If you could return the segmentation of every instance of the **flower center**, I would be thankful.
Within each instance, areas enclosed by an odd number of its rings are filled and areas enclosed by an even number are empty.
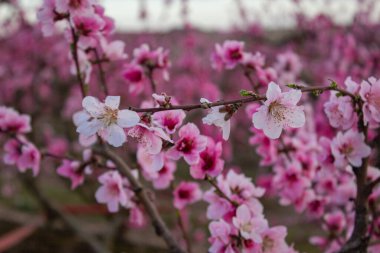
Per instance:
[[[120,192],[119,185],[116,183],[110,183],[108,186],[108,191],[109,191],[111,195],[116,196],[118,196]]]
[[[113,109],[105,105],[104,112],[100,118],[104,123],[105,125],[109,126],[116,123],[118,118],[118,109]]]
[[[239,49],[237,47],[236,49],[232,49],[229,53],[230,54],[230,58],[236,60],[240,60],[242,57],[242,55]]]
[[[69,6],[72,8],[76,8],[74,9],[81,7],[82,3],[82,0],[70,0],[69,2]]]
[[[380,110],[380,96],[378,95],[371,95],[370,98],[371,101],[374,106],[377,110]]]
[[[270,238],[271,237],[265,236],[263,240],[262,246],[263,252],[267,252],[265,251],[273,249],[274,245],[274,241]]]
[[[354,148],[353,149],[352,145],[344,144],[343,145],[340,150],[341,152],[342,153],[346,155],[348,155],[353,152]]]
[[[193,140],[188,138],[183,139],[179,144],[178,143],[177,150],[184,153],[190,153],[193,149],[194,148],[193,145]]]
[[[190,192],[187,190],[181,189],[180,191],[179,189],[178,195],[180,199],[189,199],[190,197]]]
[[[281,122],[281,121],[285,120],[285,118],[286,108],[281,104],[276,101],[270,104],[268,109],[269,113],[277,122]]]
[[[251,232],[252,228],[252,224],[250,223],[246,223],[242,225],[241,230],[248,233]]]

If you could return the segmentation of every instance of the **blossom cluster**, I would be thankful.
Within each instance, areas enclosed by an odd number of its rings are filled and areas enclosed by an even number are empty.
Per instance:
[[[31,65],[38,64],[19,61],[12,69],[0,64],[0,80],[4,80],[4,100],[8,105],[20,91],[34,95],[15,100],[15,108],[33,115],[33,134],[30,117],[5,106],[0,106],[0,138],[4,141],[3,160],[6,165],[13,165],[21,172],[31,169],[34,176],[40,175],[41,159],[51,156],[54,160],[46,165],[56,168],[55,173],[70,181],[72,190],[95,183],[94,200],[112,213],[127,209],[130,227],[138,227],[148,224],[145,217],[152,212],[143,204],[149,201],[161,208],[161,199],[154,196],[153,190],[159,190],[168,196],[180,220],[195,209],[192,205],[204,200],[208,205],[206,213],[209,232],[209,252],[222,253],[260,253],[297,252],[291,243],[286,242],[287,230],[284,226],[270,224],[265,215],[261,196],[275,196],[282,205],[292,205],[297,212],[305,214],[309,220],[317,220],[325,233],[320,236],[311,236],[310,242],[328,252],[337,252],[349,238],[355,228],[357,197],[362,194],[357,177],[361,172],[365,175],[363,189],[367,190],[373,184],[364,203],[368,208],[368,226],[366,233],[369,239],[369,253],[379,252],[380,224],[378,201],[380,189],[377,185],[380,176],[375,149],[380,120],[380,81],[373,76],[360,82],[353,81],[369,77],[377,70],[378,54],[376,47],[366,47],[370,37],[354,29],[355,37],[342,29],[335,37],[324,33],[331,24],[319,16],[306,28],[300,23],[299,28],[307,31],[305,46],[301,47],[296,40],[275,50],[266,45],[254,45],[252,52],[248,49],[253,43],[231,40],[215,45],[211,58],[211,67],[222,72],[219,78],[215,78],[207,60],[195,55],[200,40],[192,29],[188,28],[186,38],[178,43],[186,48],[177,61],[169,58],[169,51],[162,49],[173,44],[169,39],[162,47],[151,49],[147,44],[158,44],[147,35],[142,43],[139,37],[127,46],[123,41],[110,39],[115,27],[112,19],[105,15],[105,9],[95,0],[44,0],[38,19],[44,35],[53,37],[50,43],[55,44],[56,59],[39,58],[41,70],[30,71],[38,74],[26,75]],[[260,166],[272,168],[254,182],[242,173],[253,167],[251,162],[243,171],[233,166],[235,151],[251,156],[246,145],[248,124],[252,125],[249,142],[260,157]],[[12,64],[12,52],[22,54],[29,51],[40,52],[48,43],[24,49],[25,38],[29,38],[33,30],[25,26],[16,41],[20,50],[15,50],[9,45],[0,50]],[[132,177],[116,162],[98,150],[113,150],[130,165]],[[67,126],[77,130],[80,147],[76,141],[77,134],[69,137],[56,136],[57,132]],[[98,74],[105,97],[94,87],[88,88],[94,73]],[[58,107],[72,121],[56,123]],[[330,75],[338,80],[320,88],[308,84],[325,82]],[[60,29],[64,34],[67,43],[59,43],[53,36]],[[205,112],[199,120],[188,112],[195,108]],[[82,87],[82,99],[78,88],[69,75],[70,70]],[[193,239],[189,224],[178,224]],[[127,63],[119,61],[127,59],[126,46],[134,55]],[[238,88],[246,88],[247,83],[251,88],[242,92],[237,100]],[[200,102],[182,106],[188,98]],[[239,110],[249,102],[246,109],[247,115],[242,115]],[[42,115],[49,114],[53,120],[37,117],[38,113]],[[234,93],[234,100],[230,100],[228,92]],[[141,199],[142,192],[147,195],[148,200]],[[136,187],[135,180],[141,183],[142,187]],[[69,59],[72,67],[64,68],[67,64]],[[36,125],[34,117],[41,119]],[[37,134],[40,124],[42,134]],[[320,45],[332,45],[330,49]],[[60,94],[57,90],[69,90]],[[211,51],[213,46],[205,45]]]
[[[58,23],[64,23],[64,29],[65,37],[72,46],[74,54],[73,57],[77,58],[79,66],[72,63],[71,71],[74,75],[79,67],[80,75],[84,76],[83,80],[88,84],[92,73],[92,61],[114,61],[126,59],[127,55],[124,51],[125,43],[119,40],[109,41],[109,37],[114,31],[115,27],[113,19],[105,15],[105,9],[99,4],[97,0],[85,0],[81,1],[65,0],[44,0],[44,3],[38,12],[37,16],[43,32],[44,36],[52,36],[58,28]]]
[[[293,205],[297,212],[305,212],[312,219],[321,219],[322,227],[329,234],[325,237],[311,237],[311,242],[325,249],[325,252],[335,252],[340,249],[342,240],[346,240],[353,228],[355,206],[351,200],[356,198],[357,194],[355,182],[355,171],[362,170],[363,160],[369,157],[372,152],[364,133],[359,127],[358,111],[363,111],[363,124],[368,127],[370,132],[374,131],[379,127],[376,121],[376,110],[374,99],[369,99],[376,97],[376,87],[380,87],[376,79],[372,78],[368,81],[363,81],[360,85],[350,78],[345,81],[345,88],[351,95],[343,94],[338,91],[331,91],[330,96],[324,103],[323,107],[330,125],[323,125],[325,130],[316,131],[311,124],[305,127],[289,132],[282,136],[282,141],[271,140],[264,131],[252,128],[253,135],[250,140],[251,145],[257,146],[258,153],[262,159],[260,164],[273,167],[273,173],[267,178],[263,178],[261,182],[268,192],[278,196],[282,205]],[[369,166],[366,182],[370,182],[378,178],[379,173],[377,168]],[[249,116],[256,113],[257,106],[253,105],[246,109]],[[376,198],[378,190],[374,190],[372,198]],[[376,252],[376,247],[370,247],[371,252]],[[313,121],[309,116],[307,122]],[[364,101],[357,103],[358,99]],[[336,129],[335,133],[332,128]]]
[[[24,134],[30,133],[32,129],[29,116],[20,114],[12,108],[1,106],[0,109],[0,134],[5,136],[8,139],[4,145],[4,155],[3,160],[5,164],[11,165],[15,165],[20,172],[24,172],[28,169],[32,169],[34,176],[38,175],[40,169],[40,165],[41,155],[39,151],[34,144],[29,141]]]

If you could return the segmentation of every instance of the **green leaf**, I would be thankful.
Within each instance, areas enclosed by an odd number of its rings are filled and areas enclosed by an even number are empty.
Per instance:
[[[244,97],[250,96],[254,96],[254,93],[251,91],[246,90],[242,89],[244,90],[240,90],[240,95]]]

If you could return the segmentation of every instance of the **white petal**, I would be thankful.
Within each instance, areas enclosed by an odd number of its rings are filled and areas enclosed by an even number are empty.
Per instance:
[[[242,205],[238,207],[236,212],[236,216],[239,220],[239,221],[244,223],[249,222],[251,218],[251,214],[247,206],[246,205]]]
[[[83,99],[82,104],[83,108],[92,116],[96,117],[97,116],[102,112],[102,105],[97,98],[91,96],[87,96]]]
[[[284,93],[283,94],[282,102],[284,102],[286,104],[296,105],[299,101],[302,95],[302,92],[299,90],[295,90],[293,89],[289,91]]]
[[[297,107],[286,115],[287,123],[288,126],[290,127],[297,128],[302,127],[305,123],[305,114],[302,107]]]
[[[355,167],[360,167],[362,164],[362,158],[360,157],[354,157],[348,156],[347,158],[350,163]]]
[[[125,128],[130,127],[137,125],[140,120],[140,119],[139,115],[135,112],[130,110],[124,109],[126,110],[120,110],[118,113],[118,117],[117,124],[121,127]]]
[[[109,107],[113,109],[117,109],[119,108],[120,100],[120,96],[107,96],[105,100],[105,105],[107,105]]]
[[[222,129],[223,137],[223,139],[227,141],[229,137],[230,133],[230,127],[231,129],[230,125],[231,125],[229,120],[223,125]]]
[[[266,93],[267,100],[270,101],[276,100],[281,94],[281,90],[279,86],[275,83],[274,82],[270,82]]]
[[[268,109],[266,106],[263,106],[259,108],[257,112],[253,114],[252,121],[254,125],[255,128],[260,129],[264,129],[266,126],[267,125]]]
[[[103,124],[99,121],[97,120],[93,120],[91,121],[87,121],[83,123],[77,127],[77,132],[87,137],[91,136],[95,134],[99,131]]]
[[[76,126],[78,126],[84,122],[89,120],[91,116],[85,111],[84,110],[82,111],[76,112],[73,116],[73,121]]]
[[[115,147],[120,147],[126,140],[126,135],[123,129],[119,126],[115,124],[111,125],[106,129],[107,134],[105,138],[109,144]]]
[[[263,129],[264,133],[268,138],[273,139],[277,139],[280,137],[282,130],[283,126],[278,122],[276,122],[273,120],[268,120],[267,124]]]

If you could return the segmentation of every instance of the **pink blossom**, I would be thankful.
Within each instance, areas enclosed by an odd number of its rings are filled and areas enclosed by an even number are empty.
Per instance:
[[[74,25],[76,29],[79,34],[79,45],[84,48],[92,47],[96,47],[99,41],[100,35],[101,30],[104,28],[105,24],[104,20],[99,16],[93,13],[89,12],[81,12],[80,14],[76,15],[72,18]]]
[[[21,115],[16,111],[14,109],[3,106],[0,106],[0,131],[15,134],[23,134],[31,132],[30,117],[29,115]]]
[[[38,174],[40,169],[40,165],[41,155],[37,148],[32,144],[23,139],[9,139],[4,146],[5,155],[4,156],[4,163],[11,165],[16,165],[20,172],[24,172],[28,169],[32,169],[34,177]]]
[[[210,223],[209,228],[211,235],[210,239],[209,240],[211,244],[211,248],[210,246],[209,251],[211,253],[237,253],[239,252],[237,248],[232,245],[232,237],[237,235],[238,234],[234,232],[232,227],[226,222],[223,220],[219,220],[221,221],[214,221]]]
[[[304,190],[310,186],[311,182],[308,178],[304,176],[302,172],[302,168],[298,161],[294,161],[286,167],[278,166],[275,168],[277,172],[273,179],[275,187],[281,192],[281,203],[284,205],[288,205],[293,202],[300,198],[304,198]]]
[[[268,83],[276,81],[278,79],[278,75],[275,69],[271,67],[264,68],[260,67],[257,67],[256,70],[257,77],[259,81],[259,83],[263,85],[267,85]]]
[[[62,14],[57,12],[55,8],[56,8],[56,0],[44,0],[42,5],[40,9],[38,10],[37,14],[37,18],[40,24],[41,24],[42,32],[45,37],[51,36],[54,34],[55,26],[55,22],[65,19],[67,16],[66,14]]]
[[[134,127],[140,120],[140,118],[136,112],[128,110],[119,110],[120,96],[107,96],[104,103],[100,102],[99,100],[90,96],[88,96],[83,99],[82,104],[84,111],[77,112],[73,117],[75,125],[77,125],[77,132],[87,137],[91,137],[97,133],[107,141],[111,145],[117,147],[121,146],[126,140],[126,135],[123,128]]]
[[[277,58],[277,62],[275,65],[276,72],[279,73],[279,80],[284,83],[289,83],[296,80],[302,69],[302,65],[300,59],[298,55],[291,51],[286,52],[278,55]]]
[[[360,86],[357,82],[353,81],[351,77],[350,76],[345,79],[344,83],[347,89],[347,91],[353,94],[357,94],[360,93],[361,84]]]
[[[262,238],[261,234],[268,226],[268,224],[266,220],[261,217],[254,217],[250,211],[247,205],[242,205],[237,208],[236,215],[233,219],[233,224],[239,231],[243,238],[250,240],[252,240],[256,243],[260,243],[262,242]]]
[[[79,49],[77,50],[78,60],[79,64],[81,73],[84,77],[84,79],[85,83],[89,83],[90,81],[92,70],[92,64],[89,60],[87,53],[83,50]],[[72,63],[70,67],[70,71],[74,76],[76,73],[76,66],[71,54],[70,54],[69,58],[71,59]]]
[[[359,168],[362,164],[362,159],[369,156],[371,153],[371,149],[365,142],[365,137],[363,133],[360,133],[355,130],[351,129],[344,133],[339,132],[333,140],[331,144],[331,150],[333,155],[335,159],[334,165],[338,167],[342,168],[349,164]]]
[[[324,104],[324,110],[329,120],[330,126],[337,128],[342,128],[343,130],[348,129],[352,126],[355,121],[355,114],[352,101],[350,97],[346,96],[338,97],[336,92],[331,92],[330,100]]]
[[[163,140],[168,142],[172,142],[172,141],[168,135],[160,128],[156,127],[149,127],[143,124],[140,123],[128,131],[128,135],[132,137],[137,139],[140,144],[141,147],[145,149],[147,153],[153,154],[157,154],[161,151],[163,143]]]
[[[91,5],[96,3],[96,0],[56,0],[56,11],[60,13],[74,12],[78,12],[77,13],[85,11],[91,8]]]
[[[258,214],[262,212],[262,206],[257,203],[250,203],[253,199],[261,197],[264,195],[265,191],[263,188],[255,186],[252,182],[251,178],[247,177],[243,174],[238,174],[233,170],[229,170],[225,177],[218,176],[217,180],[218,184],[221,189],[225,189],[225,193],[233,199],[239,203],[243,203],[250,204],[254,205],[256,209],[253,209],[253,206],[251,206],[251,211],[254,211],[255,214]]]
[[[128,221],[128,225],[132,227],[133,228],[140,228],[145,226],[147,222],[147,221],[142,210],[141,209],[137,207],[134,207],[130,209],[129,217]]]
[[[96,192],[95,196],[98,203],[107,204],[108,210],[111,212],[117,212],[119,209],[119,205],[123,206],[128,208],[133,206],[133,202],[131,202],[131,198],[133,197],[134,193],[130,190],[125,187],[122,176],[116,171],[108,171],[101,175],[98,179],[102,185]]]
[[[263,132],[263,131],[257,129],[253,127],[250,129],[253,134],[253,136],[249,139],[249,143],[254,146],[257,146],[256,150],[257,154],[261,157],[260,165],[265,166],[271,165],[277,161],[278,161],[279,156],[278,151],[279,140],[273,140],[267,137]]]
[[[149,45],[145,44],[144,44],[139,47],[141,48],[136,48],[133,53],[134,57],[134,58],[133,62],[138,64],[150,70],[157,69],[155,68],[164,70],[164,80],[168,80],[169,77],[167,72],[167,68],[169,68],[171,64],[168,58],[169,51],[162,48],[158,48],[155,50],[151,51]]]
[[[244,42],[234,41],[225,41],[222,46],[218,44],[215,45],[215,51],[212,56],[213,67],[216,68],[222,64],[227,69],[232,69],[238,64],[242,62],[244,53],[243,51],[244,47]]]
[[[380,123],[380,79],[377,80],[373,77],[369,79],[369,82],[365,81],[363,81],[360,87],[360,95],[361,97],[364,101],[363,109],[364,117],[365,121],[368,122],[375,121],[376,123]]]
[[[327,229],[335,234],[338,233],[338,234],[342,232],[346,227],[346,220],[345,216],[343,212],[339,210],[333,212],[325,214],[324,217],[325,225],[326,229]]]
[[[176,163],[166,159],[163,166],[162,167],[158,172],[158,173],[157,177],[152,180],[153,181],[153,185],[155,189],[165,189],[169,187],[171,182],[174,180],[174,173],[176,169]]]
[[[248,53],[244,53],[243,58],[242,64],[246,67],[253,70],[263,67],[265,63],[265,57],[259,52],[254,53],[256,54]]]
[[[143,68],[139,65],[132,63],[130,64],[126,64],[123,71],[123,76],[129,83],[129,92],[132,94],[138,94],[142,92],[144,88],[144,83],[145,79],[144,72]]]
[[[155,178],[158,176],[157,174],[160,169],[164,166],[164,154],[162,153],[153,154],[149,153],[143,148],[138,147],[137,152],[137,159],[142,169],[145,176],[149,178]]]
[[[174,194],[174,206],[178,209],[182,209],[186,206],[190,204],[194,203],[198,201],[202,198],[202,192],[198,184],[193,182],[185,182],[183,181],[176,187],[173,194]]]
[[[322,165],[326,167],[331,168],[334,166],[335,159],[332,153],[331,148],[331,141],[329,138],[325,137],[321,137],[319,141],[319,144],[321,148],[318,154],[319,161],[320,161]]]
[[[186,115],[183,110],[172,110],[168,111],[164,111],[158,112],[153,114],[152,119],[154,124],[163,129],[169,134],[172,134],[181,126]]]
[[[192,123],[189,123],[181,127],[179,131],[179,139],[175,143],[174,147],[173,147],[167,152],[167,156],[173,160],[177,160],[183,157],[188,164],[191,165],[198,163],[200,159],[200,153],[206,148],[207,142],[207,137],[199,134],[200,132],[196,125]]]
[[[305,115],[302,106],[298,106],[296,105],[300,99],[302,94],[300,90],[291,90],[287,92],[282,93],[280,87],[272,81],[269,85],[266,95],[267,99],[264,104],[259,108],[257,112],[253,114],[252,120],[255,127],[264,131],[265,135],[272,139],[277,139],[281,134],[283,128],[286,127],[298,128],[303,126],[305,123]]]
[[[203,179],[207,176],[215,177],[220,174],[223,169],[224,161],[220,158],[222,154],[222,144],[219,142],[215,144],[214,140],[212,138],[208,138],[207,145],[206,149],[200,153],[200,159],[198,163],[191,166],[190,169],[190,173],[194,179]]]
[[[320,217],[324,214],[326,203],[327,205],[327,199],[323,197],[319,196],[314,196],[308,201],[307,205],[307,209],[309,214],[314,217]]]
[[[64,159],[60,167],[57,168],[57,174],[70,179],[71,181],[71,188],[72,190],[76,188],[84,182],[84,168],[80,168],[81,165],[79,161],[72,161],[65,159]]]
[[[261,235],[263,239],[261,245],[261,249],[260,253],[274,253],[287,252],[288,247],[286,243],[285,238],[287,234],[287,230],[285,227],[281,226],[277,226],[275,227],[269,228],[264,231]]]
[[[220,197],[215,191],[214,189],[211,189],[205,193],[203,197],[205,201],[209,203],[209,205],[207,209],[207,218],[215,220],[219,219],[232,212],[234,209],[230,202],[225,199]]]
[[[101,47],[106,58],[112,61],[127,59],[127,55],[124,51],[125,47],[125,43],[124,42],[120,40],[116,40],[109,43],[104,39],[101,39],[100,42]]]
[[[104,22],[104,26],[101,30],[101,31],[104,36],[108,36],[109,35],[115,31],[115,23],[113,19],[105,15],[105,11],[104,7],[98,4],[95,4],[91,7],[93,7],[94,12],[102,18]],[[96,1],[98,0],[93,0]]]

